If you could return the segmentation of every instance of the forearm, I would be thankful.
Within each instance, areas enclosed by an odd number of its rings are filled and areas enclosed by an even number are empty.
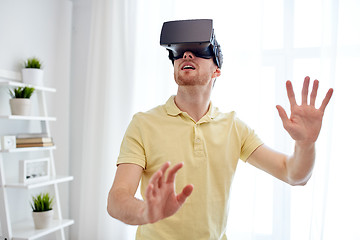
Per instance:
[[[138,199],[128,194],[126,194],[119,190],[114,190],[109,193],[107,210],[110,215],[115,218],[127,224],[132,225],[142,225],[148,223],[145,221],[144,214],[145,205],[144,201]]]
[[[286,165],[287,169],[288,178],[288,182],[292,185],[304,185],[310,179],[315,161],[315,143],[305,143],[295,142],[294,154],[288,158]]]

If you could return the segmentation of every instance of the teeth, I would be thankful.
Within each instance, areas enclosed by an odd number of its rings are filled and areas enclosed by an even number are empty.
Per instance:
[[[196,69],[190,65],[186,65],[182,68],[185,69]]]

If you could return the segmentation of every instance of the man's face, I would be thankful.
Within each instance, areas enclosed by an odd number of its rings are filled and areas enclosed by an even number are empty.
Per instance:
[[[206,85],[210,83],[213,78],[220,76],[220,69],[214,64],[213,59],[208,59],[196,57],[192,52],[188,51],[184,53],[183,57],[174,61],[174,76],[176,83],[180,86],[185,86]]]

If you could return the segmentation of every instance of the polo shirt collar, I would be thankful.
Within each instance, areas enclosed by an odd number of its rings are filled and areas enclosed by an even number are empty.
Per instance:
[[[175,116],[176,116],[182,113],[182,112],[176,105],[174,100],[175,96],[171,96],[168,100],[165,105],[166,110],[168,115]]]
[[[183,113],[176,105],[174,100],[175,96],[171,96],[168,100],[165,105],[165,109],[166,109],[168,115],[172,116],[176,116],[182,113]],[[215,106],[214,108],[212,102],[210,102],[210,106],[209,110],[206,114],[200,121],[203,119],[211,119],[215,118],[218,114],[218,110]]]

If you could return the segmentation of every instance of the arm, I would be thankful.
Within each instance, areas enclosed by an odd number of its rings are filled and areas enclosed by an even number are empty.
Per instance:
[[[139,200],[134,197],[137,188],[140,180],[143,169],[139,166],[134,164],[120,164],[117,170],[112,188],[110,190],[108,198],[108,213],[113,217],[125,223],[132,225],[141,225],[149,223],[153,223],[170,216],[176,213],[180,208],[187,198],[192,192],[194,186],[190,185],[185,186],[182,192],[176,195],[174,187],[175,183],[175,178],[177,171],[181,169],[184,163],[177,164],[169,170],[167,177],[165,179],[165,174],[171,163],[167,162],[152,176],[147,187],[145,195],[145,201]]]
[[[319,109],[315,109],[315,103],[319,81],[315,80],[314,82],[312,91],[310,97],[310,105],[307,101],[308,97],[309,77],[306,77],[304,81],[302,92],[302,104],[297,106],[291,82],[287,81],[286,85],[288,97],[291,105],[291,115],[289,119],[285,111],[281,106],[276,106],[284,127],[286,130],[295,141],[295,147],[293,155],[289,156],[276,152],[265,146],[261,146],[252,153],[248,159],[249,163],[292,185],[304,185],[309,179],[311,175],[315,160],[315,144],[321,129],[323,115],[326,107],[331,98],[334,89],[329,89]]]
[[[115,218],[125,223],[132,225],[138,225],[145,224],[145,220],[142,218],[144,206],[145,208],[144,202],[134,197],[139,183],[140,181],[143,169],[139,166],[135,164],[120,164],[117,168],[113,184],[110,190],[108,197],[108,201],[107,210],[110,215]]]
[[[275,151],[264,145],[257,148],[249,157],[247,161],[254,166],[291,185],[304,185],[310,178],[315,160],[315,149],[314,145],[301,147],[295,144],[295,149],[293,155],[289,156]]]

